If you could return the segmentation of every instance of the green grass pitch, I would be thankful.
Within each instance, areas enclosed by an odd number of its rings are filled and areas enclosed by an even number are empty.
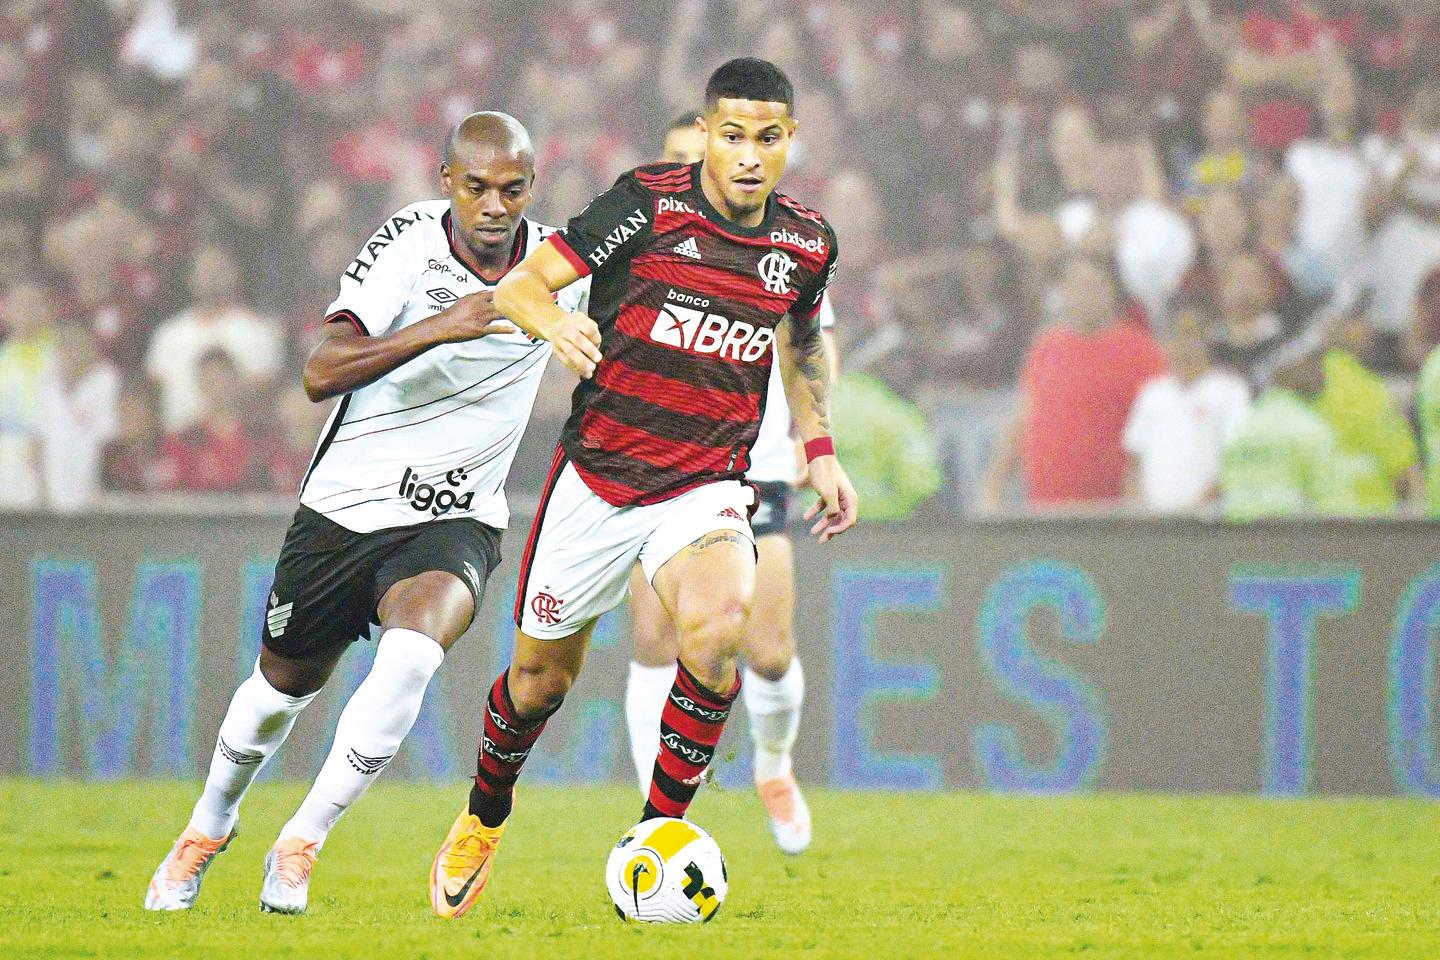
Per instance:
[[[600,877],[609,846],[629,826],[640,804],[624,786],[523,789],[489,891],[469,916],[451,923],[430,916],[424,882],[431,857],[461,801],[465,789],[381,782],[335,830],[313,877],[310,914],[297,918],[261,915],[256,902],[263,853],[304,792],[304,784],[260,784],[246,802],[241,835],[209,872],[200,904],[190,914],[149,914],[140,905],[149,875],[186,818],[199,784],[0,781],[0,954],[11,960],[34,957],[221,958],[417,958],[646,957],[1047,958],[1058,957],[1438,957],[1440,951],[1440,822],[1430,803],[1407,800],[1272,800],[1240,797],[911,795],[812,792],[818,840],[808,854],[789,859],[773,849],[755,796],[707,787],[691,814],[712,831],[728,857],[730,896],[714,922],[704,927],[627,927],[614,918]]]

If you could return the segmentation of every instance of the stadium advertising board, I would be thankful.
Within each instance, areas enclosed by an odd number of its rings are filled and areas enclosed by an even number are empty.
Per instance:
[[[1048,792],[1090,789],[1440,795],[1440,768],[1435,759],[1436,632],[1440,624],[1440,566],[1434,566],[1434,529],[1420,524],[1287,524],[1241,528],[1192,522],[1020,520],[955,525],[947,530],[865,527],[828,548],[800,544],[799,641],[809,685],[797,762],[801,778],[842,787],[919,790],[947,787]],[[0,773],[104,778],[200,776],[230,693],[254,662],[271,570],[285,516],[105,516],[80,519],[10,516],[0,536],[4,625]],[[509,653],[515,569],[513,558],[498,571],[473,630],[446,662],[391,776],[461,780],[471,771],[484,690]],[[629,649],[623,609],[602,622],[587,669],[526,770],[535,781],[591,781],[630,776],[620,704]],[[357,644],[266,776],[308,777],[318,768],[344,699],[367,671],[373,645]],[[720,784],[747,780],[745,724],[733,723],[720,750]]]

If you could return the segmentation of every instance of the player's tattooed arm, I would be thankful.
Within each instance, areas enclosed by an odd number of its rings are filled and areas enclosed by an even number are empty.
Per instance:
[[[491,335],[516,332],[493,307],[490,291],[480,291],[461,298],[450,307],[440,313],[386,334],[370,336],[360,333],[350,323],[337,319],[326,324],[325,337],[313,350],[304,367],[303,384],[309,398],[316,402],[353,391],[374,382],[415,357],[440,344],[468,341]]]
[[[818,316],[807,321],[791,316],[784,321],[777,340],[777,355],[788,400],[802,440],[807,441],[830,433],[829,410],[829,393],[835,374],[830,339],[819,325]]]
[[[818,316],[806,321],[792,315],[785,320],[777,340],[777,356],[793,418],[802,441],[807,442],[830,435],[829,394],[835,371],[827,338],[819,326]],[[811,531],[822,543],[850,529],[858,520],[858,496],[835,454],[818,454],[809,461],[808,482],[820,497],[805,515],[805,520],[816,520]]]

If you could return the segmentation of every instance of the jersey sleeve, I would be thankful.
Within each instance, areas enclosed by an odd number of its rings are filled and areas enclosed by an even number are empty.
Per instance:
[[[423,260],[412,255],[419,231],[415,224],[392,240],[387,240],[383,231],[393,226],[393,222],[370,238],[339,279],[339,294],[326,310],[326,322],[349,322],[362,334],[379,335],[388,331],[404,309],[409,298],[418,267],[423,267]]]
[[[797,298],[790,311],[792,316],[803,321],[812,321],[821,314],[825,301],[825,291],[833,279],[837,267],[839,255],[838,241],[832,229],[826,223],[825,232],[829,245],[829,254],[822,269],[815,275],[814,279],[799,290]],[[819,325],[826,326],[822,315]],[[833,315],[830,324],[833,325]]]
[[[642,249],[653,231],[654,202],[652,194],[634,178],[633,172],[621,176],[611,188],[594,199],[569,222],[564,230],[551,235],[548,240],[572,265],[583,278],[593,273],[622,269],[637,252]]]

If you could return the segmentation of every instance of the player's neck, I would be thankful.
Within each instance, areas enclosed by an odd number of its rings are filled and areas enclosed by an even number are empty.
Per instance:
[[[769,198],[768,195],[757,209],[738,214],[732,210],[722,191],[712,180],[711,176],[702,162],[701,169],[701,190],[707,201],[716,212],[726,219],[743,228],[752,228],[758,226],[764,221]]]

